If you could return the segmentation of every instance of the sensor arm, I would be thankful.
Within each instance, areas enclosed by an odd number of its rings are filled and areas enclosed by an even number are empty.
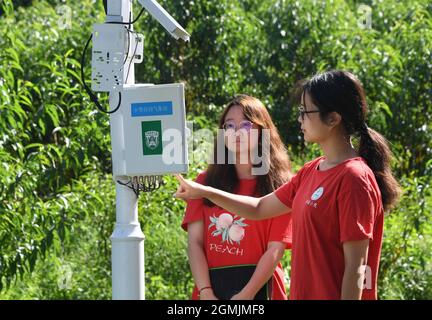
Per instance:
[[[176,40],[181,39],[187,43],[190,39],[190,35],[171,15],[155,0],[138,0],[141,5],[172,35]]]

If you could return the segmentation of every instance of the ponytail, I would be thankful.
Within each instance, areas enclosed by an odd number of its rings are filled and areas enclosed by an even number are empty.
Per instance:
[[[379,188],[380,188],[384,211],[389,211],[394,207],[400,196],[401,191],[398,183],[391,171],[391,164],[392,154],[387,141],[381,134],[364,124],[359,131],[360,138],[359,149],[359,154],[366,162],[373,172],[377,181]]]

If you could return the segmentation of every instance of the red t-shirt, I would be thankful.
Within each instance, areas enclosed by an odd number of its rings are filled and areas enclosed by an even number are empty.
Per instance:
[[[182,227],[186,230],[189,223],[200,220],[204,221],[204,238],[205,253],[209,268],[253,264],[257,264],[262,256],[267,251],[267,246],[270,241],[279,241],[286,244],[289,249],[291,246],[291,221],[290,214],[286,214],[275,218],[258,221],[254,221],[241,218],[217,206],[209,207],[205,205],[202,199],[188,201]],[[271,299],[279,300],[287,299],[284,280],[284,274],[280,262],[276,268],[272,278],[272,292]],[[241,195],[254,196],[256,187],[256,179],[241,179],[234,193]],[[196,180],[198,183],[205,184],[205,173],[201,173]],[[199,299],[196,285],[192,295],[192,299]],[[229,231],[224,233],[224,229]]]
[[[293,235],[292,250],[290,299],[341,299],[341,294],[344,269],[344,259],[343,246],[344,242],[370,239],[367,264],[365,286],[363,290],[362,299],[377,299],[377,279],[382,240],[384,216],[380,191],[373,173],[362,157],[349,159],[330,169],[323,171],[318,170],[319,163],[325,158],[321,157],[306,164],[291,181],[285,184],[275,191],[276,196],[287,206],[291,208]]]

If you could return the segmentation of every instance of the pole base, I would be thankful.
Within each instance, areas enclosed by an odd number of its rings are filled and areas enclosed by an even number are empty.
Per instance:
[[[144,235],[141,230],[139,224],[116,224],[115,229],[111,237],[112,245],[112,296],[113,300],[145,300],[145,280],[144,257]]]

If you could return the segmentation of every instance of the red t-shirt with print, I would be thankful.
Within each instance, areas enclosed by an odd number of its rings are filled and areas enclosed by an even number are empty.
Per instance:
[[[319,170],[319,164],[325,157],[321,157],[308,163],[288,182],[275,191],[276,196],[287,206],[291,208],[293,235],[291,269],[290,299],[340,299],[344,269],[344,261],[343,242],[370,239],[367,265],[365,269],[366,278],[363,289],[362,299],[368,300],[377,299],[377,281],[383,231],[384,216],[380,191],[373,173],[363,158],[359,157],[349,159],[328,170],[323,171]]]
[[[286,214],[275,218],[258,221],[254,221],[241,218],[217,206],[209,207],[205,205],[202,199],[188,200],[182,227],[186,230],[189,223],[200,220],[204,220],[204,237],[205,253],[209,268],[213,268],[231,266],[253,264],[257,264],[262,256],[266,252],[268,243],[272,241],[279,241],[285,243],[288,249],[291,247],[291,221],[290,214]],[[284,273],[280,262],[276,268],[272,278],[272,294],[271,299],[280,300],[287,299],[284,278]],[[241,195],[254,196],[256,188],[256,179],[241,179],[234,193]],[[205,184],[205,172],[199,175],[196,180],[198,183]],[[195,285],[191,299],[198,299],[198,291]]]

